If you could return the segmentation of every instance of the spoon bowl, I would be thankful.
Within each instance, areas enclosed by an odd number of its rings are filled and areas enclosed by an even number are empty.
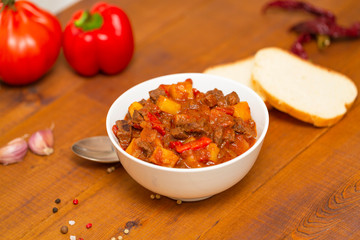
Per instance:
[[[72,151],[77,155],[85,159],[97,162],[105,163],[109,163],[120,162],[110,140],[108,136],[96,136],[83,139],[78,141],[72,145]]]

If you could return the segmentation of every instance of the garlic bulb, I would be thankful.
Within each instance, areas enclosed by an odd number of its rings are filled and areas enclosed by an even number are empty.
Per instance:
[[[40,130],[36,132],[31,135],[28,141],[29,145],[29,147],[33,153],[40,155],[48,155],[52,154],[54,150],[53,151],[54,139],[52,130],[53,126],[51,128],[43,130]]]
[[[15,163],[22,161],[26,154],[28,149],[28,144],[24,139],[23,137],[21,138],[17,138],[11,141],[1,148],[0,149],[0,162],[4,165]]]

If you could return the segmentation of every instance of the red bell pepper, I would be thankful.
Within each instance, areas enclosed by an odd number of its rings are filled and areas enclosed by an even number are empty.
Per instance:
[[[100,72],[111,75],[121,72],[129,63],[133,55],[134,49],[134,42],[132,28],[128,17],[124,11],[118,7],[109,5],[105,3],[98,3],[89,11],[80,11],[75,14],[65,28],[63,36],[63,48],[64,54],[68,62],[75,71],[84,76],[92,76]]]
[[[210,138],[206,137],[202,137],[198,139],[184,144],[183,145],[179,145],[175,146],[175,150],[179,153],[181,153],[188,150],[195,150],[199,149],[204,148],[212,142],[212,141]]]
[[[227,114],[232,116],[234,113],[234,108],[232,107],[215,107],[215,109],[223,112]]]
[[[114,126],[113,124],[112,130],[115,136],[117,136],[118,130],[119,130],[116,124]]]
[[[57,18],[51,14],[39,8],[34,4],[28,1],[0,0],[0,77],[5,83],[13,85],[24,85],[34,82],[39,79],[49,71],[54,64],[60,52],[62,32],[61,26]]]
[[[177,146],[180,146],[184,144],[180,141],[173,141],[169,143],[169,148],[173,149]]]
[[[166,132],[161,122],[156,116],[149,112],[148,112],[147,116],[149,120],[152,125],[152,128],[158,131],[161,135],[165,135]]]

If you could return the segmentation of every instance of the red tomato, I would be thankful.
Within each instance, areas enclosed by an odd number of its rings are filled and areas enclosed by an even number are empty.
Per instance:
[[[60,24],[56,17],[45,11],[40,9],[35,5],[27,1],[19,1],[9,0],[0,2],[0,9],[3,9],[0,13],[0,79],[5,82],[11,85],[23,85],[31,83],[41,78],[44,74],[48,72],[55,62],[59,54],[61,46],[61,36],[62,32]]]
[[[109,5],[105,3],[98,3],[89,11],[80,11],[76,13],[67,25],[64,31],[63,38],[63,48],[64,54],[68,62],[73,69],[80,74],[86,76],[92,76],[100,72],[107,74],[116,74],[123,70],[129,63],[133,55],[134,49],[134,43],[132,30],[130,22],[124,11],[118,7]]]

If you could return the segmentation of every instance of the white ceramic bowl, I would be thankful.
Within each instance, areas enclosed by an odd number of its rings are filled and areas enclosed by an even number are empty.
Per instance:
[[[130,89],[124,93],[113,103],[108,112],[106,122],[107,133],[116,150],[118,156],[123,166],[129,175],[136,181],[144,187],[153,192],[175,199],[179,199],[185,201],[194,201],[207,198],[223,191],[231,187],[241,180],[250,170],[257,158],[267,131],[269,122],[269,117],[267,108],[261,98],[251,89],[243,85],[232,80],[216,76],[198,73],[183,73],[164,76],[152,79],[139,84]],[[161,84],[168,84],[180,82],[185,80],[190,77],[193,81],[193,87],[203,92],[216,88],[223,91],[225,95],[233,91],[237,92],[241,100],[249,103],[252,117],[256,123],[257,131],[257,141],[250,149],[243,154],[227,162],[217,165],[202,168],[190,169],[183,169],[171,168],[155,165],[136,158],[125,152],[120,146],[117,139],[112,131],[112,127],[117,120],[123,119],[128,111],[128,108],[132,102],[149,98],[149,91],[155,89]]]

